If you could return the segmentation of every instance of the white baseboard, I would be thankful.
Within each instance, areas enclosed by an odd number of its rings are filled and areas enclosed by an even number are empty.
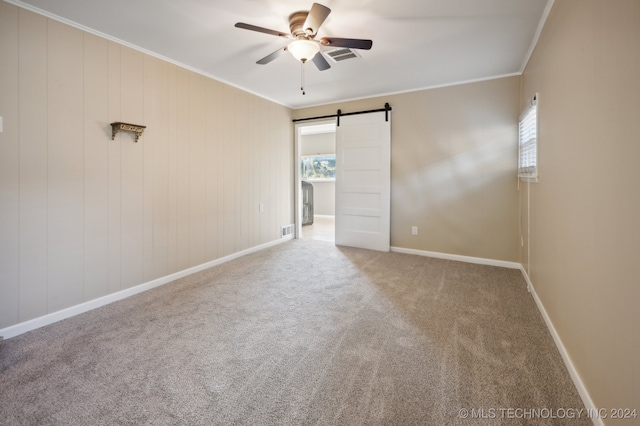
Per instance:
[[[398,247],[391,247],[392,252],[417,255],[442,259],[451,260],[484,265],[503,267],[511,269],[521,269],[521,263],[490,259],[481,258],[444,253],[420,250]]]
[[[114,302],[168,283],[192,274],[252,253],[274,246],[292,239],[293,237],[289,236],[260,245],[199,265],[120,291],[89,301],[58,311],[2,329],[0,329],[0,334],[5,340],[19,335],[62,320],[106,305]]]
[[[590,396],[568,353],[562,341],[536,292],[534,287],[524,267],[521,264],[520,269],[527,283],[528,288],[532,296],[559,351],[572,380],[587,410],[592,413],[598,413],[597,409]],[[595,426],[604,426],[603,420],[595,415],[590,418]]]

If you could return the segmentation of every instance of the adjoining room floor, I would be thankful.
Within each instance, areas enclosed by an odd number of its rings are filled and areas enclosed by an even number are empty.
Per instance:
[[[335,216],[315,216],[313,224],[302,226],[302,238],[308,238],[325,241],[335,242]]]

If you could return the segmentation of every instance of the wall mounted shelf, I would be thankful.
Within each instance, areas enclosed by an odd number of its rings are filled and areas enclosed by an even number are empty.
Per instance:
[[[116,135],[118,131],[131,131],[135,133],[135,142],[138,142],[139,137],[143,132],[146,126],[132,124],[128,123],[120,122],[111,123],[112,129],[112,140],[114,140]]]

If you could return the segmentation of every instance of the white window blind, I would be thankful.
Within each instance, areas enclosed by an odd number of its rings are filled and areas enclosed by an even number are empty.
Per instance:
[[[537,100],[535,96],[530,105],[520,118],[519,125],[519,154],[518,177],[528,180],[537,180],[538,173],[537,172]]]

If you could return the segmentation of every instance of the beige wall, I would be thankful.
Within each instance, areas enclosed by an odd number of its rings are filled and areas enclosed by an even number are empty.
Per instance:
[[[312,181],[314,192],[314,214],[316,215],[335,216],[335,181],[330,181],[326,182],[322,181]]]
[[[519,76],[462,85],[296,110],[294,116],[300,118],[331,114],[340,109],[344,112],[382,108],[387,101],[392,106],[391,139],[391,246],[515,262],[519,261],[518,195],[516,174],[517,160],[517,122],[519,114]],[[419,226],[419,236],[411,236],[411,225]]]
[[[539,184],[530,184],[531,264],[526,266],[528,254],[524,249],[522,256],[534,287],[597,408],[640,408],[640,251],[640,199],[638,163],[640,156],[640,133],[637,128],[640,115],[640,2],[636,0],[556,0],[536,48],[523,74],[521,109],[528,98],[538,91],[539,143]],[[522,223],[527,224],[527,190],[521,193]],[[605,424],[617,424],[609,418]],[[637,420],[620,424],[636,424]]]
[[[0,1],[0,114],[4,120],[4,131],[0,137],[0,329],[133,286],[280,238],[280,226],[293,223],[293,136],[291,110],[152,57]],[[132,133],[119,133],[113,142],[109,122],[124,121],[148,126],[138,144],[133,142]],[[263,203],[266,211],[259,213],[258,204]]]
[[[335,132],[329,132],[325,133],[321,133],[302,135],[300,139],[300,155],[306,155],[335,154],[335,140],[336,142]]]

